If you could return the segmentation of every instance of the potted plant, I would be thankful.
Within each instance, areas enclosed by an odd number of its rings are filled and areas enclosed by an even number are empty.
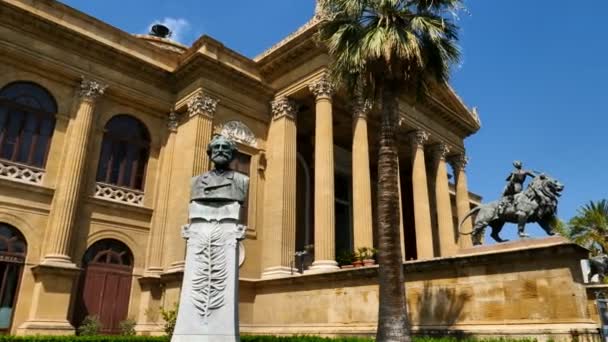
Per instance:
[[[355,254],[349,251],[344,250],[339,252],[336,258],[336,260],[340,268],[352,268],[354,267],[352,263],[355,259]]]
[[[361,247],[357,249],[357,251],[358,259],[362,261],[363,266],[371,266],[375,264],[375,261],[374,256],[376,252],[376,250],[372,248],[368,247]]]

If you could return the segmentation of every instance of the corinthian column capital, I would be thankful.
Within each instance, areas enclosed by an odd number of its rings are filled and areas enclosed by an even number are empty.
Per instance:
[[[430,134],[423,130],[417,130],[411,133],[410,134],[410,138],[415,148],[423,148],[426,143],[428,142],[430,135]]]
[[[168,116],[167,126],[170,132],[177,132],[177,130],[179,123],[179,117],[177,113],[173,111],[171,111]]]
[[[436,158],[440,160],[445,161],[448,154],[450,153],[451,149],[448,145],[442,142],[436,145],[433,150]]]
[[[187,102],[188,114],[190,116],[203,115],[212,118],[214,117],[219,99],[210,96],[202,93],[203,92],[198,92]]]
[[[453,168],[454,170],[461,171],[465,171],[465,169],[468,163],[469,159],[464,153],[460,153],[449,157],[448,161]]]
[[[100,96],[104,94],[105,91],[108,86],[102,82],[86,78],[82,75],[81,82],[79,88],[79,95],[83,100],[94,101]]]
[[[323,73],[323,75],[318,79],[314,81],[309,84],[309,89],[315,96],[317,100],[323,98],[331,98],[335,90],[333,83],[331,82],[327,73]]]
[[[271,108],[272,116],[274,120],[284,117],[287,117],[295,121],[297,114],[297,106],[295,102],[287,97],[282,96],[277,98],[271,102]]]
[[[355,102],[353,108],[353,119],[361,118],[366,120],[372,107],[371,102],[367,100],[365,100],[360,96],[355,97]]]

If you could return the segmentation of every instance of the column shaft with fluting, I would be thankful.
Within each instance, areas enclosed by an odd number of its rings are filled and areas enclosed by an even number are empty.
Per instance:
[[[163,151],[160,174],[162,175],[159,186],[156,204],[149,237],[146,262],[146,273],[160,273],[163,269],[163,259],[164,253],[163,245],[165,236],[168,228],[167,225],[171,188],[172,175],[175,150],[175,143],[178,125],[178,117],[175,112],[171,112],[168,117],[166,141]]]
[[[265,200],[265,220],[264,245],[262,261],[262,277],[267,279],[288,276],[293,273],[291,263],[294,259],[295,255],[296,223],[296,197],[297,137],[296,118],[297,112],[295,103],[284,96],[274,100],[271,105],[273,118],[269,128],[267,146],[267,163],[266,176],[270,181],[266,183]]]
[[[47,231],[47,248],[43,263],[71,263],[69,252],[71,238],[85,172],[86,155],[90,134],[92,127],[96,99],[103,94],[107,86],[96,81],[83,79],[80,85],[80,102],[76,113],[70,124],[67,145],[67,150],[64,157],[60,175],[53,198]]]
[[[325,75],[311,84],[309,88],[316,98],[315,132],[314,179],[314,210],[315,228],[314,249],[315,259],[310,270],[317,272],[330,271],[338,268],[335,258],[335,224],[334,167],[332,104],[333,85],[329,81]]]
[[[436,213],[439,236],[440,256],[442,257],[454,255],[457,251],[457,247],[455,238],[453,220],[448,178],[447,172],[446,157],[450,150],[447,145],[440,143],[434,148],[434,163],[435,189]]]
[[[197,176],[209,170],[210,162],[207,152],[207,146],[211,139],[213,131],[213,119],[217,108],[218,100],[210,96],[199,93],[188,102],[188,114],[196,123],[196,131],[194,151],[194,161],[193,165],[192,176]]]
[[[187,160],[192,160],[192,169],[189,175],[192,177],[197,176],[209,170],[210,165],[209,158],[207,154],[207,146],[211,139],[213,131],[213,121],[219,100],[206,94],[200,90],[187,101],[187,115],[188,117],[180,127],[180,135],[192,135],[192,137],[182,137],[189,142],[192,138],[193,159],[185,158]],[[185,254],[185,242],[179,231],[181,225],[187,223],[187,215],[185,212],[183,220],[169,228],[169,236],[166,240],[167,244],[166,246],[167,258],[169,265],[166,272],[181,272],[183,269]],[[178,187],[187,186],[189,195],[190,179],[186,178],[177,181],[182,182]],[[186,149],[185,151],[177,151],[178,155],[181,153],[189,153]],[[178,168],[182,166],[174,164]],[[174,199],[175,202],[181,199]]]
[[[368,135],[367,118],[370,108],[371,107],[362,100],[357,98],[353,113],[353,130],[352,153],[352,180],[353,202],[353,218],[354,246],[355,250],[361,247],[373,247],[373,234],[371,184]]]
[[[456,179],[456,203],[458,222],[460,226],[459,230],[466,233],[471,232],[472,228],[472,221],[470,217],[463,221],[463,218],[470,212],[470,202],[466,174],[465,169],[468,161],[464,153],[462,153],[450,159]],[[471,235],[466,235],[458,234],[458,244],[460,249],[472,247],[472,242]]]
[[[428,141],[429,135],[425,132],[420,130],[411,134],[410,138],[412,142],[412,184],[414,204],[414,214],[416,234],[417,259],[429,259],[434,257],[433,244],[433,239],[427,178],[424,145]]]

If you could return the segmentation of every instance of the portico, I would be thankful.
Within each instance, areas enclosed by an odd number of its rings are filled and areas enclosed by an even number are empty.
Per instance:
[[[267,147],[268,175],[274,181],[266,184],[267,203],[263,216],[271,235],[264,243],[262,279],[294,276],[295,252],[308,252],[305,273],[330,272],[337,269],[336,256],[342,252],[352,252],[361,247],[374,247],[374,236],[377,171],[376,159],[377,151],[378,114],[372,112],[371,106],[336,89],[329,80],[325,68],[310,73],[308,78],[279,92],[272,102],[273,118],[270,124]],[[435,128],[427,129],[415,118],[426,114],[427,108],[415,109],[403,98],[399,131],[401,222],[402,249],[405,260],[418,260],[456,255],[461,247],[470,246],[470,236],[458,236],[457,225],[474,203],[467,189],[463,139]]]

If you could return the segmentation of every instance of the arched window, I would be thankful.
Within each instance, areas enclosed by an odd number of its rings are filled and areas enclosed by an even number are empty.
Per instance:
[[[10,329],[13,313],[19,288],[19,284],[27,251],[27,247],[26,242],[22,234],[13,226],[0,222],[0,330],[5,332]]]
[[[150,136],[145,126],[137,119],[128,115],[118,115],[109,120],[105,127],[103,140],[96,181],[134,189],[143,190],[146,168],[149,155],[150,141]]]
[[[55,124],[55,115],[57,111],[56,101],[47,90],[36,84],[29,82],[13,82],[0,90],[0,158],[3,159],[40,168],[44,168]]]

